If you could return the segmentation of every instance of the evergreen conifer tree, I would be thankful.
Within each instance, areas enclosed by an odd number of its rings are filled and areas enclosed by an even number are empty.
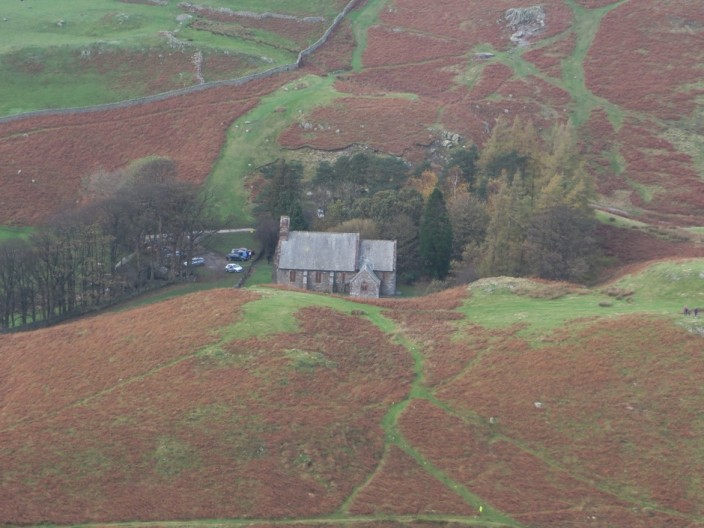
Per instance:
[[[436,279],[444,279],[449,272],[452,249],[452,229],[448,213],[442,192],[436,187],[428,197],[421,223],[420,234],[420,255],[423,274]]]
[[[279,160],[270,167],[267,175],[270,181],[264,195],[264,204],[272,218],[276,220],[283,215],[291,217],[291,230],[307,230],[307,223],[303,214],[301,202],[301,182],[303,167],[298,163],[288,163],[284,160]]]

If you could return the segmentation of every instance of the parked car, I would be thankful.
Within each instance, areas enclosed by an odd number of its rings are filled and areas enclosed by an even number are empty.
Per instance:
[[[205,258],[203,257],[193,257],[191,260],[190,264],[192,267],[201,266],[205,265]],[[188,261],[184,261],[182,265],[187,266],[188,265]]]
[[[235,248],[230,251],[226,256],[227,261],[246,261],[250,259],[252,255],[252,251],[246,248]]]
[[[243,271],[243,267],[241,265],[234,263],[230,263],[225,266],[225,271],[229,273],[238,273]]]

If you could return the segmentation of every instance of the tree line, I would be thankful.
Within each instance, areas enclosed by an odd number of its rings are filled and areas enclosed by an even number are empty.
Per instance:
[[[574,131],[569,125],[559,125],[541,135],[530,122],[517,119],[513,122],[499,121],[481,150],[475,145],[449,149],[443,158],[412,166],[399,159],[363,152],[319,163],[312,177],[305,179],[302,164],[280,160],[262,170],[263,190],[256,198],[258,218],[257,234],[270,254],[274,252],[279,215],[290,215],[292,229],[347,232],[360,232],[364,238],[397,239],[397,267],[401,281],[410,282],[423,278],[462,282],[495,275],[527,276],[581,282],[587,281],[594,275],[600,260],[595,234],[596,220],[589,204],[595,193],[593,180],[584,168]]]
[[[501,275],[526,276],[582,282],[592,278],[599,263],[594,214],[589,205],[595,188],[581,160],[575,134],[568,125],[560,125],[542,136],[528,121],[498,122],[481,150],[476,146],[454,147],[432,161],[413,166],[397,158],[362,152],[319,164],[307,179],[301,164],[279,160],[262,169],[254,198],[257,221],[256,235],[266,256],[273,255],[278,237],[279,216],[290,215],[292,229],[361,233],[365,239],[396,239],[398,280],[409,283],[425,277],[447,283],[467,282],[480,277]],[[128,169],[124,175],[95,182],[104,198],[56,219],[25,242],[17,241],[0,246],[0,330],[51,322],[116,301],[165,281],[184,280],[192,273],[188,264],[200,239],[216,225],[209,215],[209,198],[196,186],[178,181],[173,161],[155,157]]]
[[[154,159],[134,170],[126,182],[109,196],[77,211],[59,216],[48,225],[39,229],[26,241],[11,241],[0,246],[0,331],[35,324],[48,324],[119,300],[157,284],[184,279],[191,273],[189,263],[198,242],[214,225],[208,216],[208,199],[196,185],[176,181],[174,164],[169,160]]]

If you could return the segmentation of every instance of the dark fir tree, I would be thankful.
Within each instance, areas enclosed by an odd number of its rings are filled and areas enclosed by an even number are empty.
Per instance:
[[[322,161],[318,166],[312,181],[313,185],[320,188],[329,189],[333,187],[335,183],[335,171],[333,165],[327,161]]]
[[[384,239],[396,240],[397,269],[399,280],[405,283],[411,283],[419,278],[421,271],[419,252],[419,231],[418,224],[412,217],[405,213],[400,212],[387,220],[379,224],[380,231]]]
[[[295,231],[304,231],[308,229],[308,223],[304,215],[302,207],[299,201],[292,205],[290,215],[290,230]]]
[[[265,208],[275,221],[283,215],[289,216],[296,219],[296,225],[291,224],[291,228],[296,230],[305,229],[301,205],[301,183],[303,169],[299,163],[289,163],[281,159],[276,162],[264,171],[265,176],[269,179],[269,184],[263,193],[263,201]]]
[[[436,187],[428,198],[423,215],[420,230],[420,255],[423,274],[431,278],[444,279],[449,272],[453,238],[451,224],[442,192]]]

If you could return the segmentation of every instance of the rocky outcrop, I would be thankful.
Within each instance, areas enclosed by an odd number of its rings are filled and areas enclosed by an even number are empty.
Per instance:
[[[510,38],[511,41],[520,46],[527,45],[530,38],[542,32],[545,28],[546,14],[542,5],[523,8],[511,8],[506,11],[505,18],[509,27],[513,32]]]

